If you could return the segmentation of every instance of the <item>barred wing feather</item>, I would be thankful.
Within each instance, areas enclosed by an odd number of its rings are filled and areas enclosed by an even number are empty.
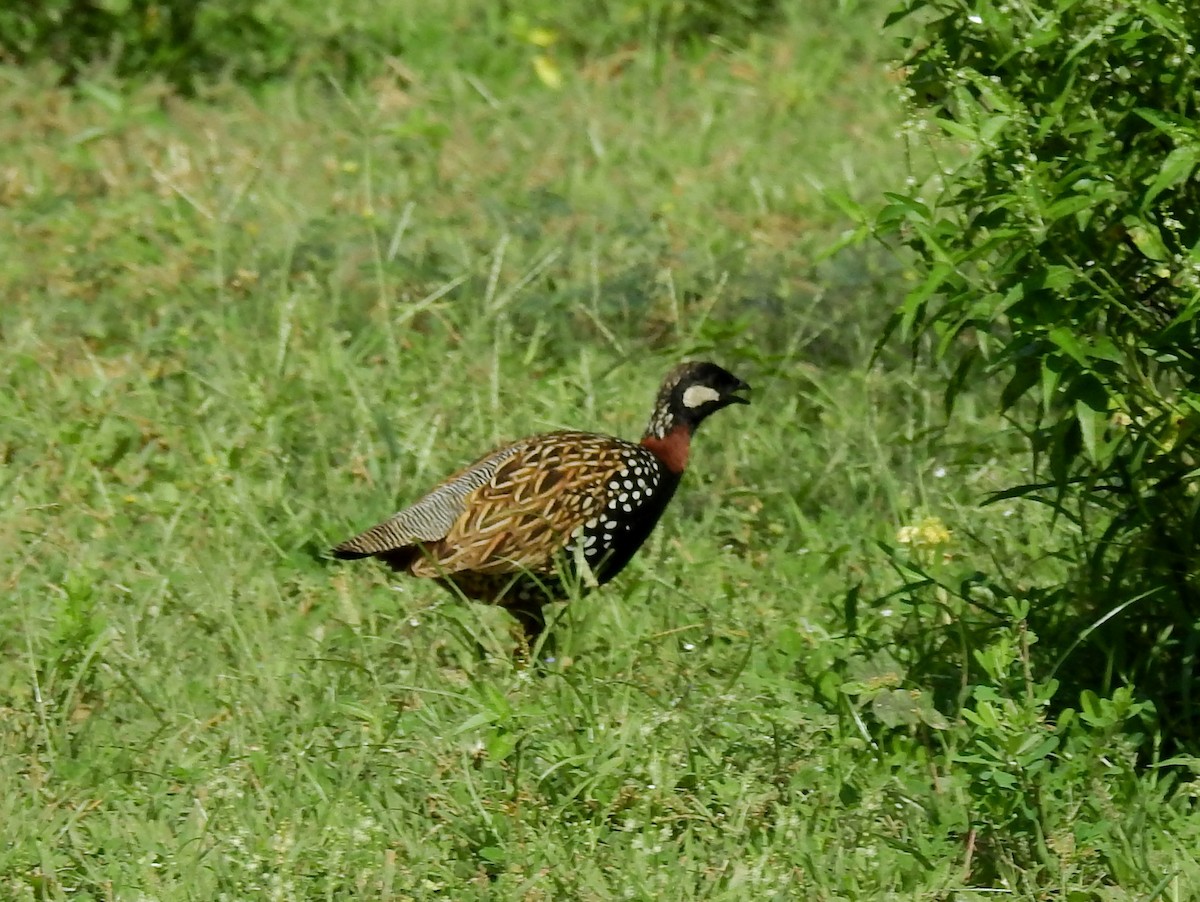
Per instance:
[[[494,451],[459,471],[412,505],[400,511],[387,520],[336,546],[333,553],[340,558],[360,558],[398,550],[420,543],[435,542],[445,537],[463,513],[470,494],[488,481],[503,462],[519,451],[519,445],[511,445]]]

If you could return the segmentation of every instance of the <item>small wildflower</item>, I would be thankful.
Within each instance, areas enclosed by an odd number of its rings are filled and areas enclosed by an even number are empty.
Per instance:
[[[935,547],[941,545],[948,544],[951,538],[951,532],[938,517],[927,517],[918,524],[901,527],[897,532],[896,539],[898,543],[915,547]]]
[[[539,47],[550,47],[558,41],[558,33],[551,29],[539,27],[529,29],[526,35],[526,39],[529,43]]]
[[[547,55],[536,55],[532,61],[535,73],[539,80],[548,88],[556,90],[562,87],[563,81],[563,74],[557,63]]]

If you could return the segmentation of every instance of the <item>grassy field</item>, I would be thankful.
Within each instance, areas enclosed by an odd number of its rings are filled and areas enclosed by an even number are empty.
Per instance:
[[[1190,899],[1200,892],[1198,785],[1168,769],[1138,767],[1116,717],[1036,761],[1052,775],[1040,797],[980,766],[973,734],[1023,763],[1027,738],[1053,732],[1032,706],[998,698],[1009,719],[895,726],[863,687],[889,684],[886,642],[904,610],[896,535],[922,560],[1031,584],[1061,565],[1040,551],[1054,524],[1036,510],[975,504],[1023,461],[984,397],[947,426],[939,399],[946,374],[915,370],[899,348],[871,362],[872,347],[906,282],[902,265],[878,248],[840,245],[851,228],[843,199],[870,204],[909,175],[880,4],[809,4],[745,46],[676,53],[634,44],[579,60],[532,33],[498,34],[487,4],[432,2],[406,21],[412,51],[364,85],[300,78],[252,93],[227,85],[188,101],[152,86],[122,88],[99,76],[68,92],[39,70],[0,69],[0,334],[7,390],[0,394],[0,897],[13,900],[490,899]],[[716,416],[698,436],[685,485],[649,544],[615,583],[560,611],[553,658],[539,670],[514,667],[506,616],[367,565],[334,564],[325,549],[386,515],[500,440],[563,426],[638,436],[661,374],[684,356],[713,358],[754,385],[754,404]]]

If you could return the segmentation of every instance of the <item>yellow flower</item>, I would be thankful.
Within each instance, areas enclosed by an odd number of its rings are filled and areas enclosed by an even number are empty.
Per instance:
[[[896,541],[901,544],[922,548],[936,547],[950,543],[951,537],[951,532],[939,517],[927,517],[915,525],[902,526],[897,532]]]
[[[558,34],[554,30],[538,27],[530,29],[526,35],[526,40],[533,45],[545,48],[550,46],[557,42],[558,38]]]
[[[549,57],[544,55],[539,55],[533,58],[533,65],[535,73],[541,82],[547,87],[554,90],[561,88],[563,81],[563,75],[557,63]]]

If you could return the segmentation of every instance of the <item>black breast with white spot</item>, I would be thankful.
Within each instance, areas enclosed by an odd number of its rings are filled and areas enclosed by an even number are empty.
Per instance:
[[[606,582],[621,570],[650,534],[675,490],[679,477],[667,470],[653,453],[640,446],[632,446],[623,456],[622,466],[614,471],[606,486],[602,502],[603,506],[573,533],[570,549],[576,554],[580,553],[600,583]]]

